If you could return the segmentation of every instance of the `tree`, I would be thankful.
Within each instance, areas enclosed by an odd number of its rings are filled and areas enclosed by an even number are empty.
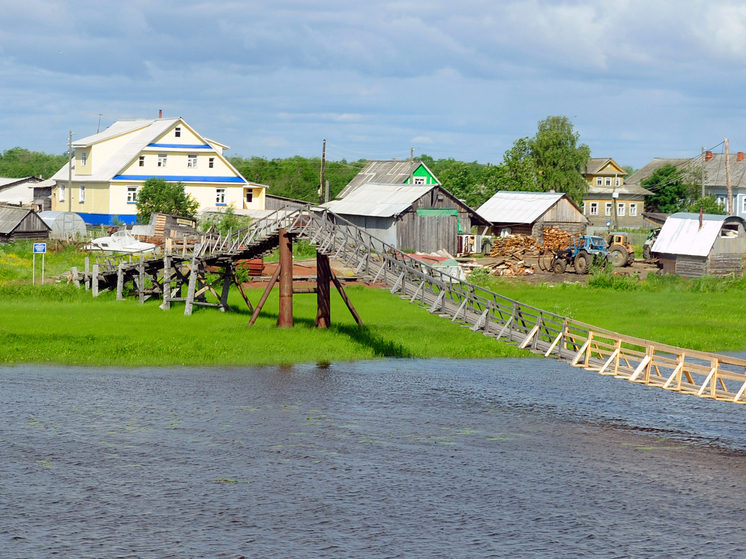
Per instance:
[[[191,195],[186,193],[185,186],[181,181],[174,183],[166,181],[162,178],[152,177],[145,181],[138,193],[137,208],[137,218],[140,223],[148,223],[152,213],[165,213],[188,217],[194,217],[199,208],[199,202]]]
[[[15,147],[4,152],[0,152],[0,176],[6,177],[19,178],[30,176],[49,178],[58,171],[66,164],[68,159],[67,154],[59,155],[52,155],[39,152],[32,152],[26,149],[18,147]]]
[[[540,191],[539,179],[539,175],[534,157],[530,147],[530,141],[528,137],[524,137],[515,141],[512,148],[505,152],[501,166],[500,187],[505,190],[524,191]]]
[[[682,171],[672,164],[666,164],[657,169],[647,178],[641,182],[641,186],[653,192],[653,195],[647,198],[646,203],[646,211],[665,213],[673,213],[684,210],[687,200],[687,188],[684,183]]]
[[[535,137],[528,141],[528,145],[533,157],[539,176],[540,191],[551,191],[567,193],[569,197],[577,203],[582,203],[583,197],[587,193],[589,186],[583,175],[590,156],[590,148],[584,144],[578,145],[579,133],[575,132],[571,121],[566,116],[550,116],[538,123],[538,129]]]

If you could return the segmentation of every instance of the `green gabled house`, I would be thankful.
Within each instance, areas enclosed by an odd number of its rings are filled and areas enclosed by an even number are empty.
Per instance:
[[[441,185],[441,183],[423,162],[414,160],[401,161],[393,160],[370,161],[350,182],[338,195],[336,199],[342,199],[356,190],[361,186],[369,183],[374,184],[427,185]]]

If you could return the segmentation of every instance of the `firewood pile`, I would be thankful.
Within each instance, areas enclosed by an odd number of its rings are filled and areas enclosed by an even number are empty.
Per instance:
[[[513,276],[530,275],[536,273],[532,266],[527,264],[524,260],[515,261],[501,260],[489,266],[489,274],[496,276]]]
[[[522,260],[526,254],[538,254],[540,248],[532,236],[520,235],[514,235],[505,237],[497,238],[493,241],[493,246],[489,256],[493,258],[498,258],[503,257],[518,260]]]
[[[572,235],[566,231],[553,228],[548,228],[543,231],[544,248],[555,250],[568,247],[569,243],[568,242]]]

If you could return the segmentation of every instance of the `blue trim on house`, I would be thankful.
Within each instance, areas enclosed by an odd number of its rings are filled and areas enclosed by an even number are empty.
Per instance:
[[[212,149],[211,145],[203,144],[169,144],[151,143],[146,147],[165,148],[173,148],[196,149]]]
[[[224,183],[235,183],[248,184],[243,178],[234,176],[230,177],[191,176],[164,176],[142,175],[115,175],[112,180],[133,181],[144,181],[151,178],[161,178],[171,182],[201,182]]]
[[[124,223],[128,225],[134,224],[137,219],[137,215],[100,214],[76,212],[84,221],[88,225],[98,226],[99,225],[113,225],[115,220],[120,223]]]

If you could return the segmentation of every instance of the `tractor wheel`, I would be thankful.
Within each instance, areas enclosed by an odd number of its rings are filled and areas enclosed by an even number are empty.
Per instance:
[[[574,266],[577,274],[587,274],[589,270],[590,264],[590,256],[585,252],[580,252],[576,257],[574,261]]]
[[[553,262],[552,266],[552,270],[557,274],[561,274],[565,273],[566,269],[566,262],[561,259],[557,259]]]
[[[635,254],[634,250],[633,250],[629,252],[627,263],[627,266],[631,266],[634,264],[635,260]]]
[[[611,261],[615,267],[626,266],[628,262],[629,255],[627,250],[623,246],[619,245],[614,245],[610,250],[609,257]]]

